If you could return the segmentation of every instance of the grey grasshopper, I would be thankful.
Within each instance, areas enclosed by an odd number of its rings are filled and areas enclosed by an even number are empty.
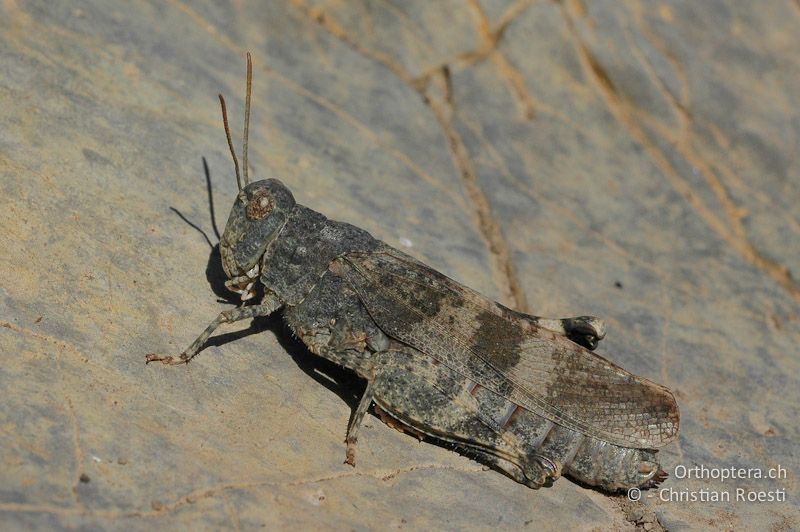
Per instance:
[[[220,243],[223,269],[229,278],[225,287],[239,294],[243,302],[256,297],[256,283],[263,285],[263,297],[257,303],[222,312],[185,351],[175,357],[150,354],[146,360],[177,364],[189,363],[219,325],[278,312],[310,351],[358,374],[368,384],[347,428],[345,461],[354,466],[357,437],[364,415],[373,403],[383,420],[412,434],[445,442],[532,488],[548,485],[563,475],[609,491],[658,485],[667,476],[656,459],[656,449],[677,439],[680,413],[669,389],[630,373],[591,351],[605,335],[604,323],[595,317],[552,319],[522,314],[492,301],[352,225],[335,221],[297,203],[289,189],[275,178],[249,182],[247,168],[247,133],[249,125],[252,66],[248,53],[242,181],[229,130],[224,100],[220,95],[225,132],[234,162],[239,190]]]

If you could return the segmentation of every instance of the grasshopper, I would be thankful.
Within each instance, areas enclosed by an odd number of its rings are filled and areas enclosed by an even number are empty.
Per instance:
[[[673,394],[665,387],[632,374],[591,351],[606,334],[602,320],[591,316],[557,319],[527,315],[498,304],[350,224],[338,222],[295,202],[292,192],[276,178],[249,182],[247,150],[253,63],[248,52],[243,152],[243,183],[230,132],[224,98],[219,95],[225,131],[235,167],[238,192],[219,246],[228,289],[239,294],[242,303],[255,298],[257,282],[263,286],[263,296],[258,302],[223,312],[177,357],[149,354],[146,362],[188,364],[219,325],[280,312],[291,330],[312,352],[354,372],[368,383],[347,427],[345,463],[354,465],[359,428],[372,403],[384,421],[409,433],[445,442],[531,488],[549,485],[562,475],[611,492],[634,487],[652,487],[667,478],[656,458],[656,449],[677,439],[680,415]]]

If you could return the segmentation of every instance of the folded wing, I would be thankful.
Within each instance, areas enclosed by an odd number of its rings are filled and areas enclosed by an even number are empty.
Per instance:
[[[558,424],[623,447],[651,448],[663,446],[677,438],[679,414],[673,395],[667,388],[632,374],[561,336],[540,328],[407,255],[387,246],[374,252],[346,254],[341,260],[341,272],[358,295],[379,327],[388,335],[417,349],[481,385]]]

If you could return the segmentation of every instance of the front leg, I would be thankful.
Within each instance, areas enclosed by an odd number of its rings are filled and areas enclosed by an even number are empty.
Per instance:
[[[215,320],[210,323],[207,327],[188,348],[176,357],[170,356],[163,356],[155,354],[148,354],[146,357],[146,363],[157,361],[170,365],[187,364],[199,351],[217,327],[223,323],[231,323],[244,319],[267,316],[280,308],[282,304],[275,295],[267,293],[264,297],[261,304],[237,308],[221,312]]]

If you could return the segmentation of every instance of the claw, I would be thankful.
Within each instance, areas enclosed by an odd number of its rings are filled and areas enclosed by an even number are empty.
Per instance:
[[[355,467],[355,449],[350,447],[348,444],[348,447],[346,451],[346,458],[343,464],[347,464],[353,467]]]
[[[658,469],[660,470],[649,480],[641,487],[646,488],[653,488],[659,485],[668,477],[668,473],[662,469]]]

